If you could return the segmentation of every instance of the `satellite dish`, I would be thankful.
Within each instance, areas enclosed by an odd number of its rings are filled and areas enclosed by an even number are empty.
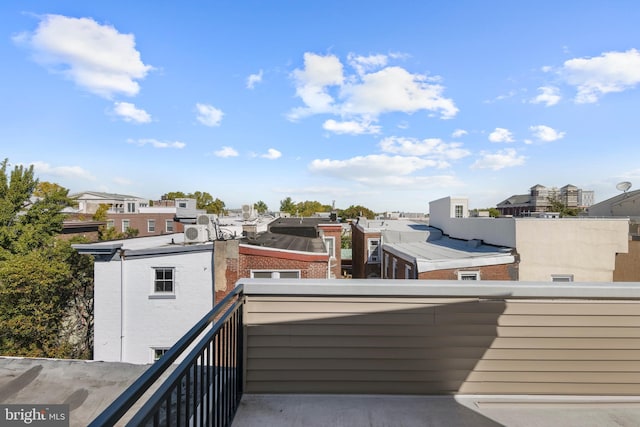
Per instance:
[[[625,181],[624,181],[617,184],[616,187],[619,191],[623,191],[624,192],[628,191],[631,187],[632,186],[631,182]]]

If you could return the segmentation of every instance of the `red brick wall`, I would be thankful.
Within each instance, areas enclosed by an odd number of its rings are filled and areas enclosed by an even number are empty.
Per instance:
[[[334,225],[324,225],[322,224],[317,227],[323,231],[324,237],[334,237],[335,251],[335,259],[330,260],[332,266],[331,270],[333,277],[338,278],[342,278],[341,263],[341,255],[340,251],[341,247],[342,227],[340,224]]]
[[[122,229],[122,220],[127,219],[129,220],[129,227],[133,229],[138,229],[139,232],[138,237],[167,234],[165,220],[172,220],[173,222],[173,233],[179,233],[184,231],[184,224],[173,221],[175,215],[172,213],[151,213],[147,214],[133,213],[116,214],[110,213],[107,216],[108,220],[113,220],[115,229],[119,232],[125,232]],[[155,219],[155,232],[148,232],[148,219]]]
[[[458,280],[457,272],[462,271],[480,271],[480,280],[504,280],[508,281],[513,280],[518,280],[517,277],[513,278],[514,272],[514,268],[517,272],[517,265],[513,264],[500,264],[473,268],[455,269],[450,269],[424,272],[419,274],[419,279],[444,280]]]
[[[238,278],[251,278],[251,270],[300,270],[300,275],[302,279],[312,278],[323,279],[327,278],[327,271],[328,267],[327,260],[319,261],[311,261],[291,259],[283,259],[266,256],[250,255],[241,253],[238,272]]]
[[[354,224],[352,224],[352,246],[353,268],[353,278],[366,278],[372,276],[380,277],[380,272],[381,264],[377,263],[373,264],[368,264],[368,239],[375,238],[380,239],[380,232],[366,233],[359,228]]]

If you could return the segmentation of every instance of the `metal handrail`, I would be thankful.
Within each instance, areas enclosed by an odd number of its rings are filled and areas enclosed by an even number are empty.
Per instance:
[[[237,300],[214,325],[210,331],[204,336],[188,355],[146,402],[142,407],[127,424],[127,426],[135,426],[144,425],[154,410],[158,408],[166,397],[184,376],[184,373],[190,366],[199,354],[203,353],[205,349],[225,323],[243,302]]]
[[[180,339],[156,362],[133,383],[113,402],[99,415],[89,424],[89,427],[95,427],[112,426],[123,417],[138,400],[173,363],[188,347],[215,319],[218,314],[234,299],[243,293],[243,286],[239,284]]]

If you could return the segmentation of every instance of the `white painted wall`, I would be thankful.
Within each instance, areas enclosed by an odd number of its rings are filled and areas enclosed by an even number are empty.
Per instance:
[[[576,218],[549,219],[519,218],[516,220],[517,250],[520,255],[519,277],[521,281],[551,281],[551,274],[573,274],[576,282],[603,282],[612,281],[615,267],[615,253],[628,253],[628,219]]]
[[[96,262],[95,279],[95,339],[94,360],[121,361],[131,363],[143,364],[152,362],[152,348],[169,348],[213,307],[212,251],[199,252],[177,253],[151,257],[131,257],[122,261]],[[154,283],[154,267],[171,267],[175,269],[175,298],[155,299],[153,291]],[[123,337],[120,343],[120,287],[124,288],[123,327]],[[122,344],[122,359],[120,356]]]

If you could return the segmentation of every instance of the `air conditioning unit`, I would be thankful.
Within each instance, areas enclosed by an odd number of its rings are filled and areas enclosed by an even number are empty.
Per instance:
[[[244,204],[246,205],[242,205],[242,219],[246,221],[251,219],[253,215],[253,209],[251,205]]]
[[[185,225],[184,234],[184,243],[202,243],[207,242],[209,238],[209,234],[207,225],[195,224],[197,225]]]
[[[199,225],[209,225],[210,221],[210,219],[209,215],[205,214],[201,214],[197,216],[196,223]]]

